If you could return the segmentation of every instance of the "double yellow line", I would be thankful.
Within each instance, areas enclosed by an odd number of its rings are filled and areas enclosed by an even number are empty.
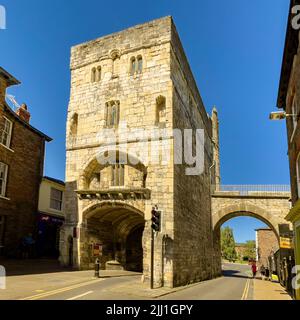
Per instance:
[[[247,280],[246,284],[241,300],[247,300],[249,292],[251,280],[250,278],[248,279]]]
[[[83,283],[78,284],[63,288],[50,291],[32,296],[20,299],[18,300],[38,300],[61,293],[69,291],[86,286],[97,283],[101,281],[103,281],[103,279],[96,279],[98,280],[94,280]]]

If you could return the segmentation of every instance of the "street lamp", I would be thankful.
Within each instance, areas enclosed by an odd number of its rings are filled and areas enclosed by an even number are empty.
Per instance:
[[[274,112],[270,113],[269,119],[272,120],[282,120],[287,118],[288,117],[292,117],[296,115],[290,114],[286,114],[286,112],[282,111],[278,111],[280,112]]]

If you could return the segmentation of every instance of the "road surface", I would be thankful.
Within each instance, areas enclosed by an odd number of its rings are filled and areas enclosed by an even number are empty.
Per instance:
[[[220,278],[200,283],[180,290],[158,298],[158,300],[253,300],[252,285],[252,281],[250,277],[250,268],[248,265],[228,264],[223,264],[224,276]],[[124,277],[101,279],[92,281],[47,292],[43,292],[29,297],[23,297],[27,300],[106,300],[149,300],[149,295],[148,297],[137,290],[131,289],[137,287],[140,282],[140,276],[124,276]]]

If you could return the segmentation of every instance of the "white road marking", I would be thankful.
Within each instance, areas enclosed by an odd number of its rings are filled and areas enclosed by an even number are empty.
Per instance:
[[[69,301],[76,300],[83,297],[93,293],[93,291],[88,291],[90,292],[87,292],[83,294],[77,296],[67,299],[65,299]]]

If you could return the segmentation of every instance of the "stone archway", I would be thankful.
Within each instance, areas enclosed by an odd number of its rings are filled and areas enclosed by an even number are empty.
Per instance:
[[[80,256],[81,268],[87,265],[92,266],[94,258],[91,254],[90,249],[93,244],[101,244],[103,249],[101,260],[102,269],[107,269],[114,268],[132,271],[142,272],[144,263],[143,258],[143,236],[145,224],[144,215],[140,210],[130,205],[120,202],[107,201],[96,204],[85,210],[83,214],[84,227],[84,231],[81,235],[80,239],[81,249]]]
[[[276,200],[267,198],[255,199],[257,203],[260,202],[261,206],[253,203],[253,199],[245,199],[241,198],[233,199],[232,198],[224,199],[224,197],[213,197],[212,202],[212,225],[214,242],[215,262],[220,275],[222,274],[221,257],[221,239],[220,235],[221,226],[227,221],[233,218],[243,216],[247,216],[255,218],[263,222],[271,228],[275,234],[279,243],[279,226],[283,224],[285,225],[289,223],[284,219],[288,211],[288,199]]]
[[[279,239],[279,224],[286,221],[280,221],[269,212],[257,206],[249,204],[246,205],[242,203],[224,207],[218,211],[213,213],[212,218],[213,228],[215,231],[219,230],[222,225],[227,221],[233,218],[242,216],[246,216],[255,218],[263,222],[271,228],[274,232],[277,238]]]
[[[107,151],[102,151],[97,154],[92,156],[86,163],[83,167],[84,168],[81,173],[78,180],[78,189],[85,190],[89,188],[89,183],[92,175],[95,171],[99,171],[110,166],[114,164],[120,160],[123,163],[128,166],[136,169],[143,173],[143,177],[142,186],[145,187],[147,175],[147,169],[148,169],[142,161],[134,155],[114,148],[107,148]],[[112,154],[110,161],[106,163],[109,152]]]

